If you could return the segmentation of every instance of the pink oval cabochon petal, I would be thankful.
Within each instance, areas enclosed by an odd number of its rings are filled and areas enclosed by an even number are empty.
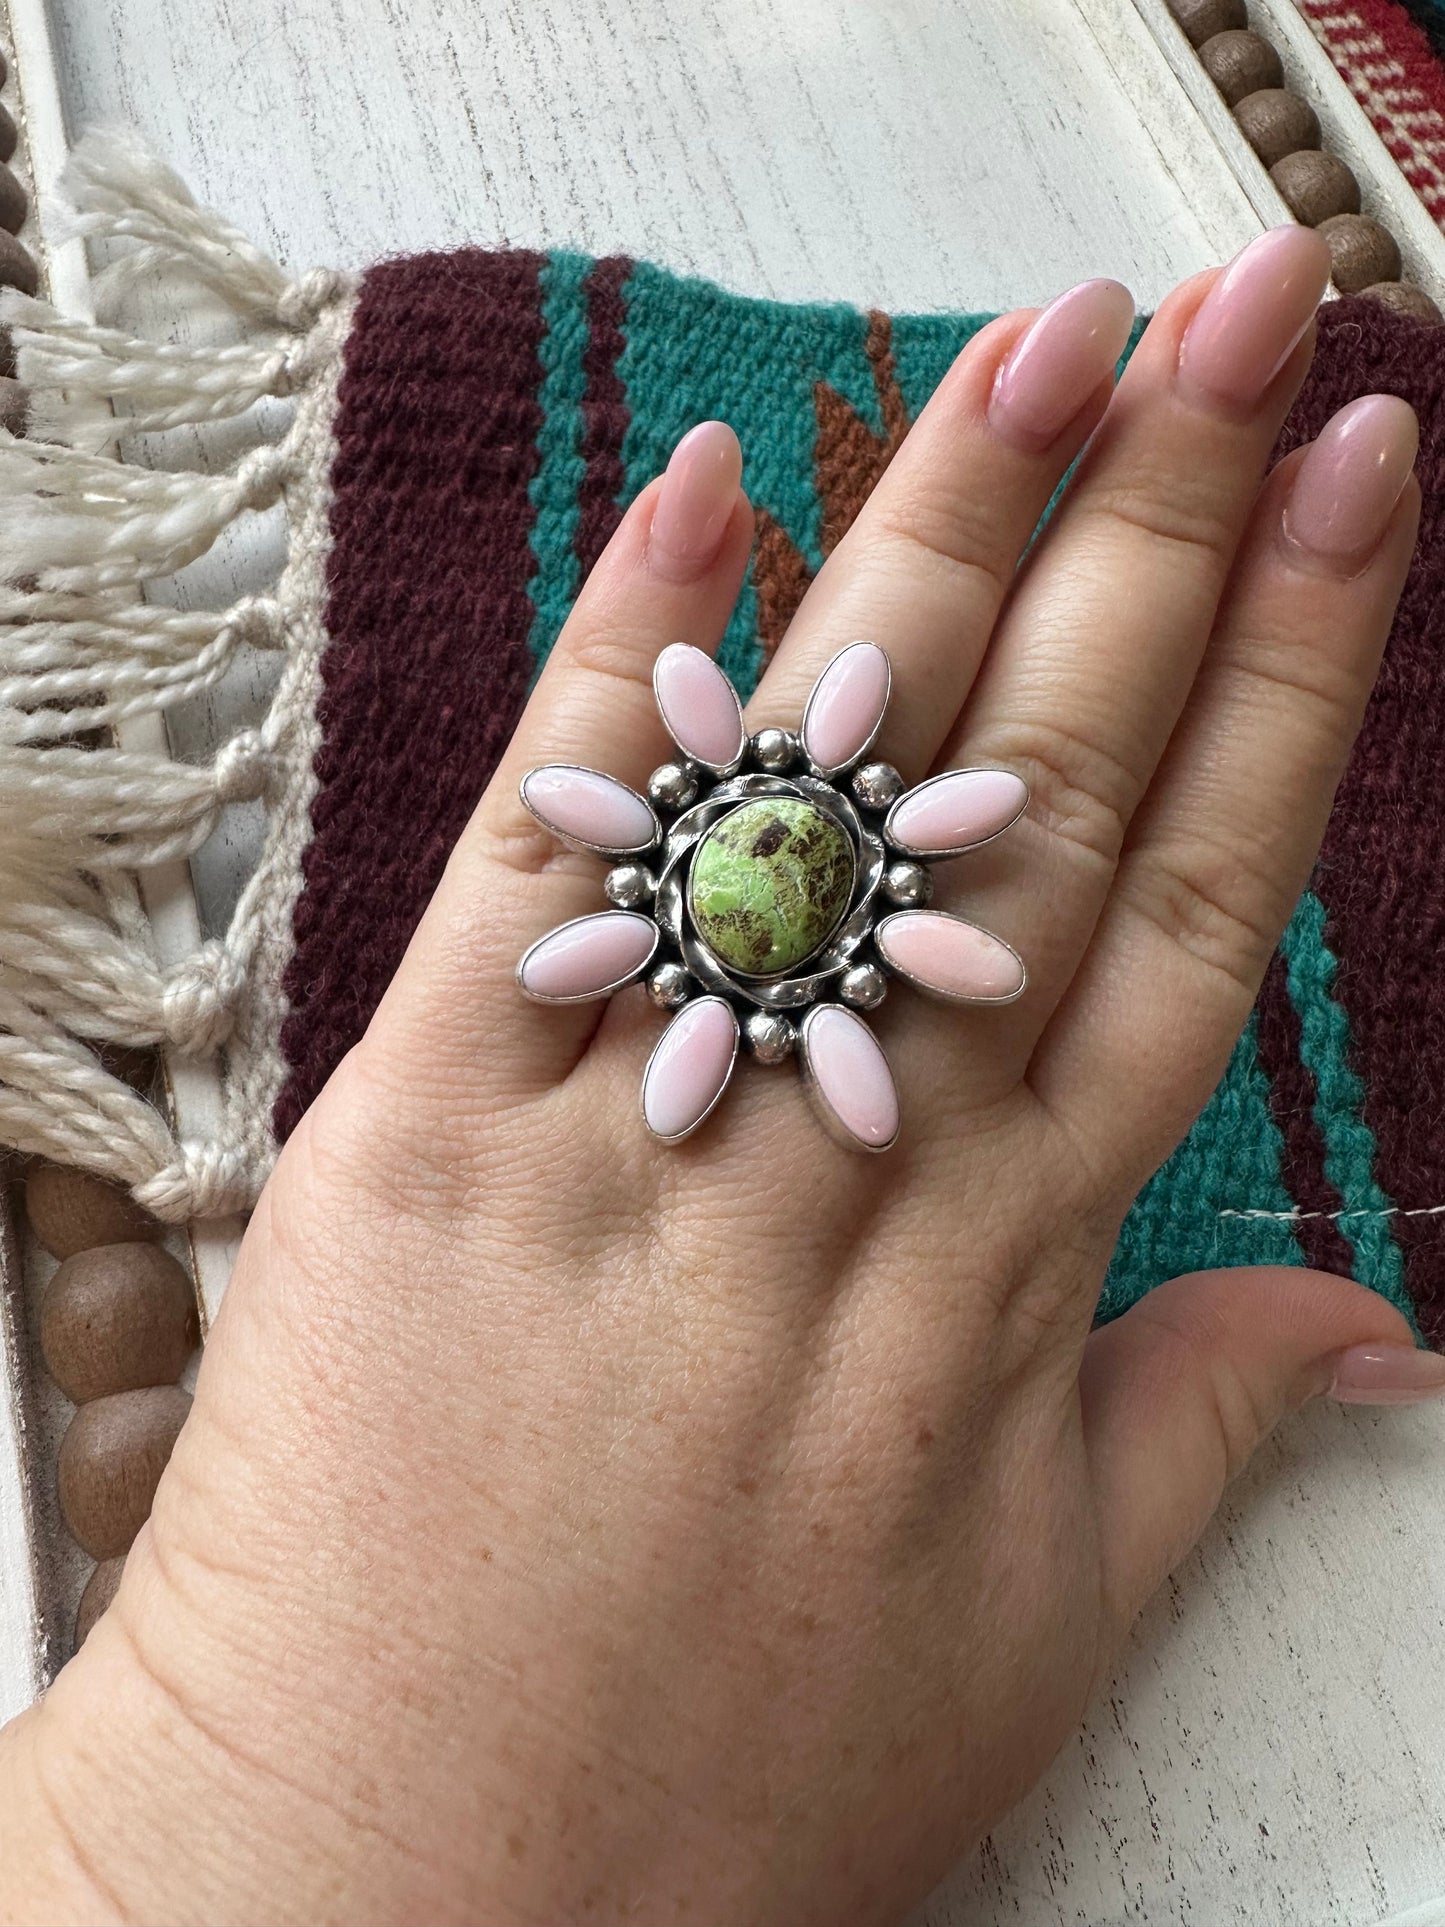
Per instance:
[[[883,960],[906,977],[944,997],[970,1001],[994,1001],[1014,998],[1024,986],[1024,969],[1018,956],[999,938],[954,916],[932,911],[906,911],[887,916],[875,930],[876,947]]]
[[[576,919],[553,930],[537,942],[523,959],[518,973],[524,991],[542,1000],[571,1000],[606,994],[635,976],[649,961],[658,940],[658,932],[651,919],[630,912],[608,911]]]
[[[617,779],[603,773],[579,767],[555,765],[534,768],[522,779],[521,792],[524,803],[545,827],[566,838],[591,845],[602,851],[629,852],[648,848],[658,833],[658,823],[649,803]]]
[[[725,768],[742,754],[745,735],[738,699],[729,681],[709,656],[687,644],[672,644],[658,657],[654,671],[654,693],[668,732],[685,754],[710,767]]]
[[[840,1005],[816,1005],[802,1024],[802,1044],[815,1093],[848,1137],[874,1151],[888,1147],[897,1135],[900,1119],[898,1094],[887,1059],[867,1024]]]
[[[688,1003],[674,1018],[654,1050],[644,1074],[642,1102],[646,1124],[659,1138],[672,1139],[686,1135],[705,1117],[728,1083],[735,1060],[739,1032],[735,1013],[721,998],[707,997]]]
[[[894,805],[886,825],[888,836],[900,847],[922,856],[957,853],[987,840],[1012,824],[1027,805],[1028,789],[1022,778],[1010,771],[982,768],[953,771],[930,779],[909,792]]]
[[[875,644],[860,641],[842,650],[823,670],[806,706],[802,729],[803,748],[815,767],[828,772],[845,767],[863,753],[878,727],[888,700],[890,677],[889,661],[884,651]]]

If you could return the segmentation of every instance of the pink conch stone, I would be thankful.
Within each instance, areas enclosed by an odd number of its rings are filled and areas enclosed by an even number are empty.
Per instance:
[[[955,771],[930,779],[909,792],[894,805],[887,823],[888,834],[898,846],[920,856],[951,854],[981,843],[1008,827],[1022,812],[1028,801],[1028,786],[1013,772],[982,768]]]
[[[521,790],[524,803],[545,827],[564,837],[612,854],[645,850],[658,834],[657,819],[646,801],[618,780],[595,770],[556,765],[532,769],[523,780]]]
[[[850,1011],[838,1005],[818,1005],[805,1018],[802,1033],[803,1048],[816,1092],[847,1135],[869,1149],[885,1149],[897,1136],[900,1115],[897,1091],[886,1057],[867,1025]]]
[[[824,668],[806,706],[802,730],[803,748],[813,764],[827,773],[845,767],[861,755],[879,726],[888,697],[890,676],[888,659],[883,650],[869,642],[858,642],[844,649]]]
[[[652,919],[628,912],[606,911],[574,920],[545,935],[525,956],[519,974],[523,990],[543,1000],[568,1000],[603,995],[635,976],[647,963],[659,938]]]
[[[662,1139],[680,1138],[696,1127],[717,1100],[731,1076],[738,1039],[738,1024],[732,1009],[720,998],[704,997],[685,1005],[669,1025],[649,1060],[643,1079],[643,1111],[648,1127]]]
[[[668,731],[685,754],[710,768],[726,768],[741,755],[746,737],[737,697],[728,679],[710,657],[694,647],[678,643],[663,650],[654,668],[654,693]]]
[[[1008,999],[1018,994],[1024,983],[1023,965],[1013,951],[997,937],[958,918],[933,911],[905,911],[884,918],[875,932],[876,947],[883,961],[924,987],[951,999],[989,1001]]]

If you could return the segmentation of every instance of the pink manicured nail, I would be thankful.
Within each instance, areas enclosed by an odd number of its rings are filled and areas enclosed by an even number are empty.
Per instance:
[[[1331,260],[1328,244],[1312,229],[1290,226],[1270,230],[1245,248],[1214,283],[1186,330],[1180,347],[1179,374],[1181,386],[1227,404],[1246,407],[1258,401],[1306,332],[1330,278]]]
[[[1042,312],[1009,355],[998,373],[988,410],[989,421],[1002,438],[1030,450],[1047,446],[1070,422],[1113,369],[1127,342],[1135,311],[1132,295],[1117,281],[1097,278],[1069,289]]]
[[[742,465],[741,445],[731,427],[720,421],[707,421],[691,429],[678,444],[668,464],[654,512],[649,541],[649,554],[665,573],[686,580],[699,574],[714,560],[738,496]]]
[[[1445,1356],[1403,1345],[1369,1346],[1362,1345],[1346,1349],[1334,1360],[1334,1375],[1329,1395],[1342,1402],[1364,1404],[1410,1404],[1445,1395]]]
[[[1395,396],[1370,394],[1338,411],[1307,451],[1297,469],[1283,513],[1283,530],[1289,542],[1332,563],[1358,561],[1372,551],[1383,535],[1414,466],[1420,433],[1413,408]]]

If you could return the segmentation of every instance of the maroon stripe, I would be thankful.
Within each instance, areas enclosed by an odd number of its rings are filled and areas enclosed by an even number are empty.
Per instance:
[[[387,262],[367,274],[347,351],[338,404],[326,623],[330,640],[321,665],[319,780],[294,927],[295,951],[282,983],[290,1011],[280,1035],[290,1075],[273,1112],[277,1139],[285,1139],[341,1057],[362,1033],[397,966],[446,860],[516,723],[530,679],[531,481],[537,469],[541,256],[463,251]]]
[[[1445,1344],[1445,1217],[1405,1215],[1445,1201],[1445,845],[1445,341],[1445,329],[1409,321],[1356,298],[1331,304],[1321,312],[1320,353],[1286,433],[1286,446],[1315,436],[1335,409],[1363,392],[1391,391],[1412,402],[1422,422],[1419,476],[1425,501],[1421,537],[1377,685],[1329,826],[1315,885],[1328,910],[1327,939],[1340,964],[1335,986],[1348,1015],[1354,1067],[1366,1082],[1363,1115],[1376,1140],[1375,1178],[1400,1212],[1391,1226],[1405,1254],[1407,1283],[1428,1337]]]
[[[1302,1057],[1302,1023],[1287,988],[1287,971],[1283,957],[1276,952],[1267,973],[1256,1007],[1258,1055],[1269,1082],[1271,1108],[1283,1142],[1282,1175],[1286,1190],[1304,1215],[1295,1230],[1309,1265],[1347,1277],[1353,1273],[1353,1252],[1333,1216],[1345,1203],[1325,1173],[1326,1142],[1315,1117],[1316,1079]]]
[[[621,450],[630,419],[626,389],[616,369],[623,348],[626,309],[623,292],[634,263],[626,257],[610,257],[597,262],[585,282],[588,334],[583,360],[585,384],[582,406],[581,451],[586,468],[578,493],[579,516],[574,546],[583,580],[591,570],[620,520],[619,502],[625,481]]]

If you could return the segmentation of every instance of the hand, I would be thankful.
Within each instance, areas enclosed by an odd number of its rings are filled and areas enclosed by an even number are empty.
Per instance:
[[[955,1011],[900,994],[878,1016],[904,1101],[903,1137],[885,1158],[859,1158],[821,1135],[795,1078],[744,1066],[718,1115],[686,1145],[662,1149],[643,1134],[635,1094],[660,1019],[635,989],[605,1007],[535,1008],[515,992],[515,960],[544,929],[600,905],[598,864],[557,852],[516,801],[520,774],[544,760],[589,762],[639,784],[667,752],[648,686],[654,656],[677,637],[715,646],[740,587],[753,527],[730,431],[701,428],[633,506],[588,585],[380,1012],[289,1144],[257,1212],[203,1364],[195,1407],[110,1613],[0,1754],[0,1916],[214,1922],[872,1922],[894,1918],[1036,1778],[1077,1721],[1139,1605],[1205,1526],[1225,1483],[1283,1411],[1314,1394],[1405,1396],[1442,1385],[1397,1311],[1354,1283],[1294,1269],[1180,1279],[1091,1336],[1091,1316],[1123,1213],[1210,1096],[1310,866],[1373,676],[1415,538],[1414,419],[1400,401],[1367,399],[1260,482],[1307,361],[1329,257],[1318,236],[1290,229],[1171,296],[1111,394],[1130,307],[1104,282],[987,327],[961,356],[809,596],[750,707],[749,725],[794,724],[822,663],[860,635],[889,648],[896,680],[881,750],[912,780],[955,761],[1006,763],[1032,784],[1031,814],[1002,842],[944,872],[943,897],[1012,941],[1031,966],[1027,994],[1007,1009]],[[1070,493],[1020,571],[1040,513],[1087,441]]]

